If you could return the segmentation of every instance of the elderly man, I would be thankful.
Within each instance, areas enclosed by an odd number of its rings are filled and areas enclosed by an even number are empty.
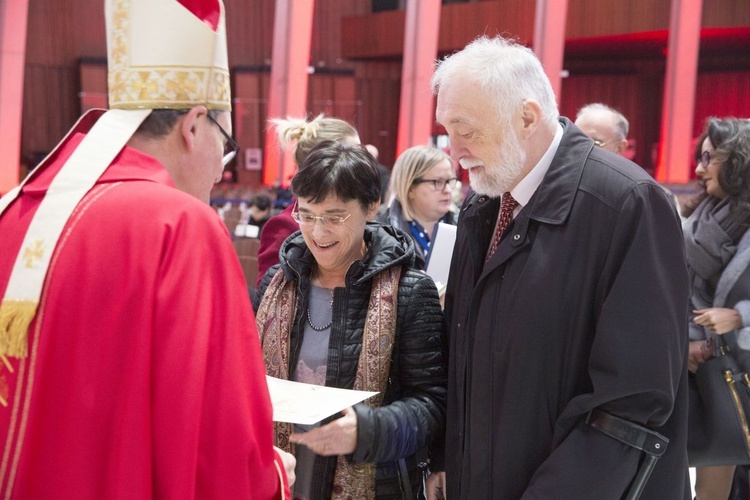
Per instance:
[[[5,454],[0,471],[0,493],[6,498],[288,498],[289,489],[284,470],[293,475],[294,457],[273,448],[271,409],[254,320],[239,264],[223,223],[207,204],[211,187],[237,149],[232,139],[223,5],[218,1],[108,0],[106,10],[108,31],[110,111],[96,110],[85,115],[49,157],[21,185],[0,199],[0,405],[0,436]]]
[[[448,499],[617,499],[643,491],[641,499],[688,499],[689,489],[685,448],[687,380],[686,350],[687,280],[679,219],[666,193],[641,169],[624,158],[606,153],[558,112],[551,86],[536,56],[527,48],[504,39],[482,37],[440,63],[433,77],[433,90],[437,95],[437,119],[450,135],[452,156],[469,174],[474,193],[463,203],[446,298],[446,319],[449,330],[449,390],[445,464],[435,461],[430,468],[445,471]],[[436,474],[429,484],[431,496],[442,474]]]
[[[583,107],[578,111],[575,123],[586,135],[593,139],[595,145],[611,152],[624,156],[628,145],[627,137],[629,130],[629,123],[623,114],[602,103],[593,103]],[[672,200],[678,212],[681,210],[678,198],[669,190],[661,186]]]
[[[629,124],[624,115],[612,108],[601,103],[593,103],[585,106],[580,109],[576,116],[575,125],[588,136],[593,139],[596,145],[617,154],[624,155],[628,144],[627,137],[629,129]]]

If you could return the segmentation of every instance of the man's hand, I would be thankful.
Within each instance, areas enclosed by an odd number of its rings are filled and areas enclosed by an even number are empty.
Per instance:
[[[344,415],[340,418],[326,425],[311,430],[305,433],[292,433],[289,440],[294,443],[304,445],[318,455],[326,456],[351,454],[355,451],[357,440],[357,421],[356,412],[350,407],[342,411]]]
[[[295,470],[296,464],[296,460],[294,456],[275,446],[274,445],[274,449],[277,453],[281,459],[284,466],[289,484],[291,488],[296,480]]]
[[[734,330],[743,326],[741,318],[737,310],[728,308],[709,308],[696,310],[692,311],[696,315],[693,320],[696,324],[706,327],[713,333],[720,335]]]
[[[429,475],[426,480],[427,500],[444,500],[446,499],[444,487],[445,487],[445,472],[436,472]]]

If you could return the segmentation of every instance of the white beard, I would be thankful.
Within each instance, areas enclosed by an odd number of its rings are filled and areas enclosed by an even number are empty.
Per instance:
[[[526,161],[527,156],[515,133],[509,133],[504,142],[491,160],[483,165],[478,171],[470,170],[469,174],[471,187],[475,192],[492,197],[499,197],[508,190],[517,181]],[[483,164],[477,160],[461,160],[460,164],[464,169]]]

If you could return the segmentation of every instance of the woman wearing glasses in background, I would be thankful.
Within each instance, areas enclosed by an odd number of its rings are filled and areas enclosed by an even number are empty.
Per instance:
[[[444,356],[444,324],[436,287],[430,278],[414,267],[415,255],[413,240],[396,228],[371,222],[380,205],[380,179],[376,161],[363,147],[326,141],[310,152],[291,184],[298,206],[293,215],[301,230],[283,243],[280,263],[268,270],[262,280],[254,304],[268,374],[283,379],[349,389],[376,391],[377,395],[313,426],[275,424],[276,445],[295,454],[297,461],[294,499],[312,500],[335,498],[415,498],[422,479],[417,460],[435,437],[443,435],[446,409],[446,360]]]
[[[455,225],[456,221],[452,208],[453,189],[457,181],[454,166],[449,156],[439,149],[428,146],[415,146],[404,151],[397,159],[391,174],[391,192],[394,197],[382,221],[400,229],[410,235],[414,241],[418,258],[418,267],[424,269],[429,259],[431,243],[435,239],[439,221]]]
[[[709,339],[716,335],[730,334],[728,341],[738,343],[739,351],[734,354],[739,358],[748,357],[745,350],[750,348],[750,244],[750,146],[750,124],[747,120],[710,118],[696,146],[696,173],[704,190],[698,197],[686,204],[684,215],[689,217],[683,225],[691,287],[690,291],[692,320],[689,326],[689,370],[694,373],[700,364],[713,355]],[[734,466],[698,468],[696,472],[696,492],[698,500],[728,499]]]

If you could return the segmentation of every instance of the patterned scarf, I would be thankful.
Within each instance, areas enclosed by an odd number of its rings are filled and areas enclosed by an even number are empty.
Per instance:
[[[394,266],[378,274],[374,278],[363,331],[362,346],[353,389],[365,391],[378,391],[375,395],[364,402],[374,409],[382,404],[390,370],[391,356],[395,335],[398,285],[401,273],[401,266]],[[290,339],[296,313],[297,296],[295,283],[287,279],[280,268],[266,290],[256,316],[256,323],[260,335],[267,375],[289,380],[289,361]],[[331,500],[352,498],[374,500],[376,491],[375,482],[376,464],[368,463],[352,465],[342,456],[338,456]],[[275,444],[286,451],[293,453],[293,447],[289,440],[293,424],[276,422],[274,426]]]

